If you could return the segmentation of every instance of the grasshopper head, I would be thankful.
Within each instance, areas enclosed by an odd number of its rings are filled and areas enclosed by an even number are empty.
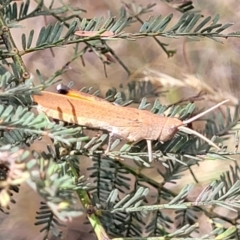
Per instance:
[[[178,131],[179,130],[178,127],[182,125],[182,121],[176,118],[167,118],[167,119],[164,125],[160,135],[159,137],[159,141],[165,142],[173,138],[174,136]]]

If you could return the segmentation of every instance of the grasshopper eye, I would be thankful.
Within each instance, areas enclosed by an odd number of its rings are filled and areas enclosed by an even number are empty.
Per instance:
[[[64,95],[68,93],[69,89],[67,86],[61,83],[62,84],[58,84],[56,88],[57,92],[61,94],[65,94]]]
[[[165,127],[162,131],[160,137],[159,135],[159,140],[163,142],[167,141],[173,138],[173,137],[178,131],[178,125],[172,125]]]
[[[172,136],[173,137],[178,131],[178,126],[174,125],[171,125],[168,130],[168,134]]]

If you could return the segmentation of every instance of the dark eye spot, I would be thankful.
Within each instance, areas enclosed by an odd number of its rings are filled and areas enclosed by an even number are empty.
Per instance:
[[[56,88],[58,93],[63,94],[67,94],[69,90],[69,88],[65,85],[61,83],[62,84],[57,85],[57,87]]]

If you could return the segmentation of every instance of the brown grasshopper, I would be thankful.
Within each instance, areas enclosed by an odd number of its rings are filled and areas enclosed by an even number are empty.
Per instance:
[[[109,142],[106,152],[109,152],[111,144],[115,138],[119,138],[127,140],[130,142],[137,142],[142,140],[146,140],[147,144],[149,159],[150,163],[152,160],[152,147],[151,142],[157,140],[165,142],[173,138],[174,135],[179,131],[187,132],[188,134],[192,134],[202,139],[212,146],[219,150],[218,146],[210,140],[201,134],[185,126],[209,112],[217,108],[230,100],[225,100],[219,103],[207,110],[187,120],[182,121],[176,118],[157,115],[145,110],[140,110],[135,108],[129,107],[118,106],[98,97],[85,93],[70,89],[66,86],[60,83],[57,87],[58,94],[45,91],[41,91],[41,95],[34,95],[33,99],[38,105],[39,110],[43,111],[48,116],[60,120],[96,129],[105,130],[109,132]]]

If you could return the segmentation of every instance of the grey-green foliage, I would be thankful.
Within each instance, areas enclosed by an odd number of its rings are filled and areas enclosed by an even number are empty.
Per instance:
[[[65,227],[65,225],[61,224],[57,218],[55,216],[50,208],[43,202],[41,202],[41,205],[39,209],[41,211],[37,212],[37,213],[35,225],[45,225],[41,228],[40,232],[41,232],[45,231],[44,238],[46,239],[51,231],[55,233],[53,234],[57,237],[61,238],[62,233],[59,229],[59,227]]]
[[[32,100],[32,94],[38,94],[47,87],[59,81],[59,77],[68,69],[68,65],[91,50],[105,65],[112,63],[103,59],[102,55],[109,54],[118,61],[126,71],[130,73],[126,65],[118,57],[114,50],[108,46],[107,41],[120,39],[135,40],[141,37],[153,37],[169,57],[174,52],[166,49],[167,44],[161,42],[155,37],[177,37],[184,36],[199,40],[204,36],[218,41],[218,38],[239,37],[239,32],[225,34],[221,33],[230,27],[231,23],[221,24],[219,14],[214,17],[200,15],[201,13],[192,11],[192,2],[188,1],[178,6],[177,10],[184,12],[178,20],[173,20],[173,14],[153,16],[143,21],[140,17],[151,12],[155,4],[140,6],[135,3],[124,3],[117,16],[85,18],[81,16],[83,9],[73,8],[62,1],[59,8],[53,8],[55,1],[39,0],[36,9],[30,10],[30,0],[23,1],[19,4],[7,0],[1,2],[1,28],[5,24],[11,28],[4,33],[5,40],[1,42],[0,91],[0,146],[8,146],[7,152],[13,149],[24,149],[39,141],[44,136],[51,140],[46,151],[32,151],[32,160],[27,161],[26,156],[19,162],[26,164],[22,174],[31,188],[39,194],[43,200],[36,218],[36,225],[41,225],[45,240],[52,233],[59,238],[63,222],[87,212],[94,231],[96,232],[102,224],[108,235],[122,237],[141,237],[144,232],[151,236],[162,237],[166,239],[188,237],[197,230],[198,213],[204,214],[213,221],[213,231],[199,239],[205,239],[209,237],[239,238],[236,224],[237,216],[234,222],[217,213],[213,216],[204,205],[218,206],[235,211],[239,211],[238,197],[239,193],[239,166],[236,164],[218,180],[212,182],[193,202],[187,198],[194,185],[188,185],[176,194],[164,186],[169,183],[173,184],[189,171],[193,178],[198,182],[191,168],[205,159],[232,160],[231,155],[238,155],[237,151],[232,153],[223,148],[219,151],[214,151],[204,142],[196,137],[178,132],[174,138],[164,143],[153,141],[153,156],[160,165],[156,172],[162,177],[161,185],[140,172],[142,168],[149,167],[146,140],[132,144],[116,139],[112,145],[108,154],[104,154],[104,148],[108,138],[108,133],[95,134],[92,138],[86,128],[55,121],[42,113],[33,113],[36,108]],[[165,106],[158,100],[148,104],[146,96],[159,96],[159,92],[149,83],[130,82],[127,86],[121,86],[117,89],[109,89],[105,97],[117,105],[128,106],[132,101],[139,103],[139,109],[150,111],[154,114],[165,115],[167,109],[169,117],[178,117],[183,120],[191,116],[195,108],[194,104]],[[75,51],[71,59],[60,69],[46,80],[37,69],[38,84],[34,86],[33,79],[23,80],[19,66],[23,67],[22,55],[32,52],[66,45],[74,45]],[[22,51],[14,53],[9,46],[15,47],[9,34],[22,20],[34,18],[38,16],[53,16],[55,22],[43,27],[37,33],[32,29],[22,35]],[[205,134],[219,144],[223,141],[216,136],[224,136],[238,124],[238,105],[232,118],[228,108],[226,116],[219,112],[214,117],[218,120],[213,122],[207,117]],[[78,165],[86,155],[92,164],[87,170],[90,179],[85,179]],[[130,33],[125,30],[137,20],[142,26],[135,32]],[[94,36],[74,36],[76,29],[87,32],[98,31]],[[18,191],[19,187],[12,179],[9,183],[8,192]],[[223,219],[232,226],[220,227],[214,218]],[[9,168],[1,169],[1,180],[7,180]],[[99,95],[99,91],[95,91],[91,88],[84,88],[80,90],[90,94]],[[177,214],[174,219],[166,213],[164,209],[170,209]],[[81,210],[76,208],[76,192],[82,204]],[[113,35],[101,36],[105,31],[111,31]],[[179,228],[175,231],[171,230],[172,223]],[[15,161],[9,158],[6,166]],[[33,47],[33,37],[38,39]],[[85,44],[81,50],[79,42]],[[0,148],[0,154],[7,150]],[[150,188],[154,190],[154,194],[150,193]]]
[[[51,0],[50,4],[49,1],[43,0],[39,0],[37,5],[34,9],[30,11],[30,0],[25,0],[27,1],[21,1],[21,2],[20,6],[16,1],[11,4],[7,4],[8,1],[5,1],[5,8],[2,8],[2,12],[10,27],[12,26],[14,27],[16,23],[23,20],[40,16],[49,16],[53,15],[58,16],[64,16],[64,14],[70,10],[74,13],[68,18],[62,18],[65,20],[71,19],[78,16],[81,12],[84,12],[84,10],[79,8],[74,8],[63,6],[65,5],[55,8],[53,7],[54,3],[58,1],[52,0]]]
[[[19,106],[16,108],[12,105],[5,106],[0,104],[0,117],[2,121],[0,129],[13,129],[18,131],[13,131],[8,132],[8,134],[4,136],[5,141],[7,141],[12,144],[21,142],[21,138],[25,135],[22,134],[29,134],[33,137],[35,134],[40,135],[45,135],[50,137],[56,140],[64,142],[68,144],[72,142],[77,140],[73,137],[81,131],[80,127],[72,129],[70,127],[69,129],[59,124],[54,123],[49,121],[44,114],[40,114],[36,117],[33,112],[29,112],[29,109],[25,107]],[[2,142],[5,143],[7,142]]]
[[[220,16],[216,15],[213,19],[210,16],[206,17],[202,17],[202,15],[198,13],[190,13],[186,12],[188,13],[183,14],[177,23],[171,28],[167,29],[168,25],[173,17],[173,13],[165,17],[160,16],[147,20],[143,25],[139,31],[140,33],[153,34],[159,35],[167,37],[181,36],[196,37],[203,37],[205,36],[215,40],[217,40],[213,37],[219,37],[221,32],[233,25],[232,23],[223,24],[219,23]],[[236,35],[240,34],[238,32],[234,32],[229,34],[229,36],[236,34]]]
[[[220,37],[239,36],[239,32],[235,32],[221,35],[221,32],[233,25],[232,23],[222,24],[218,22],[221,16],[217,15],[212,19],[209,17],[204,17],[201,21],[202,15],[198,13],[188,13],[188,12],[182,15],[182,16],[174,26],[168,29],[167,28],[173,17],[173,14],[163,17],[161,16],[153,17],[143,23],[138,33],[121,33],[126,26],[130,23],[132,18],[125,14],[117,19],[110,17],[105,20],[103,18],[83,19],[78,25],[78,20],[73,20],[69,26],[66,34],[62,34],[64,24],[59,22],[54,25],[50,24],[47,26],[42,28],[39,33],[36,45],[33,50],[34,51],[41,49],[48,48],[59,44],[64,45],[74,42],[83,42],[95,39],[101,39],[100,33],[91,37],[83,38],[85,37],[80,38],[73,35],[75,31],[79,29],[82,31],[99,31],[99,33],[107,31],[113,32],[114,36],[107,37],[108,41],[112,38],[117,38],[132,39],[143,36],[161,36],[166,37],[185,36],[197,39],[197,37],[208,37],[215,40]],[[31,30],[28,37],[24,34],[22,36],[22,46],[24,50],[30,49],[35,30]]]
[[[119,200],[118,191],[114,190],[110,193],[106,201],[105,205],[113,214],[129,212],[129,214],[140,211],[142,212],[151,211],[155,212],[146,228],[149,235],[158,233],[167,238],[185,236],[197,230],[198,226],[195,222],[198,218],[196,213],[202,211],[201,206],[210,205],[219,205],[225,208],[227,208],[233,211],[238,211],[239,207],[238,201],[239,195],[239,181],[235,182],[224,194],[218,194],[221,190],[225,189],[225,183],[220,181],[219,183],[213,182],[197,197],[195,202],[186,202],[185,200],[187,196],[193,188],[193,185],[188,185],[183,188],[178,195],[173,198],[167,204],[158,204],[150,206],[145,206],[142,204],[143,200],[147,197],[149,190],[142,187],[138,188],[136,192],[127,195]],[[227,239],[237,238],[238,234],[237,227],[221,228],[216,227],[213,232],[208,235],[209,236],[214,233],[216,237],[224,236]],[[163,215],[160,211],[163,209],[175,209],[177,214],[175,220],[178,221],[178,231],[169,234],[170,226],[173,222],[169,217]],[[184,218],[184,222],[181,224],[181,218]],[[204,236],[198,239],[205,239],[206,236]],[[125,227],[127,223],[125,219]],[[135,235],[137,231],[135,228]],[[234,167],[238,168],[240,167],[236,166]],[[155,224],[157,220],[158,224]],[[112,220],[114,223],[114,218]]]
[[[63,4],[59,9],[52,9],[53,2],[47,7],[44,0],[38,2],[38,6],[31,12],[28,11],[29,1],[23,2],[19,8],[15,3],[6,6],[4,16],[8,19],[14,18],[18,22],[24,19],[30,19],[35,16],[42,15],[51,15],[56,19],[56,23],[52,23],[45,27],[43,27],[37,35],[37,41],[36,46],[32,46],[33,36],[36,34],[33,29],[22,35],[22,46],[23,50],[20,55],[31,52],[53,47],[83,42],[87,45],[83,49],[82,55],[89,51],[94,52],[104,64],[109,64],[109,61],[104,60],[102,55],[107,53],[117,60],[122,67],[130,74],[130,71],[124,63],[117,57],[112,49],[107,44],[108,40],[121,38],[131,40],[141,37],[152,36],[168,56],[172,56],[176,51],[165,48],[169,45],[158,40],[155,36],[170,37],[184,36],[199,40],[202,37],[207,37],[220,42],[219,38],[234,37],[239,36],[239,32],[235,32],[228,34],[221,34],[222,31],[230,27],[231,23],[222,24],[218,14],[211,21],[211,17],[203,17],[198,13],[188,11],[177,21],[173,27],[168,28],[168,25],[172,24],[172,19],[173,15],[152,17],[144,21],[140,19],[142,15],[152,11],[154,4],[150,4],[140,7],[136,4],[125,4],[126,7],[121,9],[117,18],[111,16],[107,18],[99,17],[95,17],[91,19],[81,18],[82,9],[74,9]],[[123,32],[125,28],[135,21],[139,21],[142,25],[138,32],[132,33]],[[86,37],[73,36],[76,30],[89,31],[99,31],[99,34]],[[101,33],[105,31],[114,32],[114,36],[101,37]],[[8,51],[2,55],[2,59],[9,57],[12,53]],[[65,17],[64,13],[70,13],[69,17]],[[67,32],[65,31],[67,27]]]
[[[126,27],[130,19],[124,16],[116,20],[112,17],[109,17],[106,21],[102,18],[95,18],[90,20],[84,19],[81,22],[79,27],[78,24],[79,20],[73,20],[69,26],[68,31],[62,35],[64,24],[56,21],[56,25],[50,24],[46,27],[44,27],[40,30],[34,51],[41,49],[48,48],[51,46],[55,46],[60,44],[64,45],[68,44],[72,42],[84,41],[84,39],[77,39],[77,37],[73,35],[75,31],[79,28],[83,31],[97,31],[101,32],[108,31],[115,32],[113,33],[117,34],[122,31],[124,27]],[[34,34],[34,30],[31,30],[29,34],[28,39],[24,33],[22,36],[22,46],[25,51],[31,47]],[[93,38],[99,39],[100,34]]]

